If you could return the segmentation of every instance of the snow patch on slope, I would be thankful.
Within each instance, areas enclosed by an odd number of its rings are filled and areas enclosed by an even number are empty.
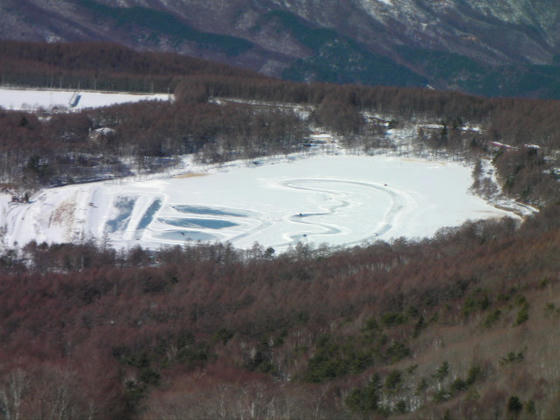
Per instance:
[[[151,100],[168,101],[173,98],[167,94],[139,94],[119,92],[79,91],[44,89],[28,89],[8,88],[4,87],[0,89],[0,107],[11,110],[18,110],[33,111],[41,109],[51,111],[54,109],[65,109],[80,110],[90,108],[95,108],[119,104]]]

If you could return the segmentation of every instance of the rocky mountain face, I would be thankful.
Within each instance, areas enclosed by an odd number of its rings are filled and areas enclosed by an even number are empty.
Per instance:
[[[341,83],[390,84],[448,88],[492,96],[513,95],[558,98],[560,93],[560,3],[556,0],[297,0],[3,0],[0,4],[0,37],[7,39],[59,41],[94,40],[110,40],[141,49],[172,51],[225,62],[251,68],[267,74],[301,81],[318,80]]]

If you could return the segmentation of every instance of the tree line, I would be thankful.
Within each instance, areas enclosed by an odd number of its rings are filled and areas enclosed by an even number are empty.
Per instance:
[[[229,76],[242,76],[254,78],[263,77],[254,72],[208,61],[176,54],[155,52],[139,52],[117,44],[104,42],[48,43],[39,43],[19,41],[0,40],[0,81],[2,85],[10,84],[22,86],[53,88],[152,92],[173,92],[181,77],[199,74],[209,74]]]
[[[198,153],[201,161],[214,162],[279,153],[288,153],[298,150],[308,130],[304,123],[294,113],[277,111],[273,109],[256,112],[249,106],[232,104],[228,105],[144,102],[137,104],[84,111],[76,114],[55,114],[44,120],[31,113],[0,110],[0,130],[3,134],[0,140],[0,172],[7,182],[30,188],[56,185],[129,175],[132,170],[148,171],[161,170],[174,163],[175,156],[187,153]],[[135,167],[124,166],[122,158],[134,157]]]

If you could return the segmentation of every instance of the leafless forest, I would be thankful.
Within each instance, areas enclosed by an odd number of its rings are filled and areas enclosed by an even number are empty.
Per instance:
[[[454,152],[470,160],[491,153],[506,193],[541,210],[520,224],[510,219],[472,223],[439,232],[434,238],[420,242],[403,240],[347,249],[312,248],[301,244],[281,256],[256,244],[250,251],[238,251],[226,244],[170,248],[155,252],[136,248],[126,253],[88,243],[71,245],[28,244],[22,252],[5,251],[0,260],[0,417],[11,419],[220,419],[444,418],[553,419],[560,414],[560,359],[560,200],[558,178],[554,168],[560,147],[560,102],[510,99],[490,99],[424,89],[298,84],[263,77],[249,72],[174,55],[135,52],[111,44],[50,45],[0,42],[0,74],[3,82],[30,86],[175,92],[174,103],[144,103],[48,116],[0,110],[0,170],[9,191],[30,191],[42,187],[129,174],[120,159],[133,156],[138,169],[155,171],[172,164],[178,154],[195,153],[203,160],[218,161],[300,151],[311,122],[344,136],[353,146],[367,148],[387,128],[362,118],[364,110],[390,117],[393,125],[413,121],[438,121],[442,129],[418,134],[428,150]],[[309,122],[292,111],[257,108],[249,104],[217,105],[211,99],[228,98],[312,106]],[[104,126],[114,130],[110,135],[93,138],[91,133]],[[519,148],[492,151],[491,142],[502,142]],[[461,130],[467,124],[481,126],[480,133]],[[541,149],[526,149],[525,144],[539,145]]]

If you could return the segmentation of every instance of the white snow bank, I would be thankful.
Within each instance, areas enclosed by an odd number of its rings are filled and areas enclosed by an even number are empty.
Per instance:
[[[109,92],[87,91],[51,90],[29,89],[6,88],[0,88],[0,107],[11,110],[23,110],[32,111],[40,109],[50,110],[56,108],[80,110],[88,108],[94,108],[125,103],[142,101],[147,100],[155,100],[166,101],[170,100],[170,95],[166,94],[141,94]]]

